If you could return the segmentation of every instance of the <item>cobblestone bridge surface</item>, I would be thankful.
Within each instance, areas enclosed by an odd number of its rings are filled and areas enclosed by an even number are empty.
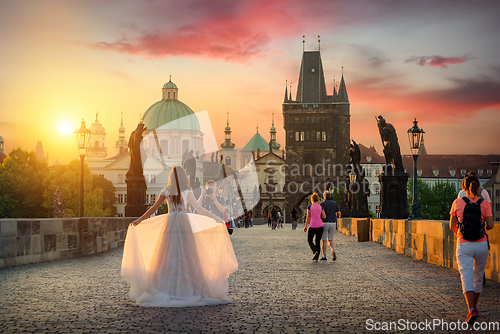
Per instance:
[[[128,305],[128,287],[120,275],[122,248],[96,255],[12,268],[0,269],[0,332],[9,333],[33,332],[66,333],[210,333],[225,332],[248,333],[331,333],[340,332],[363,333],[396,322],[398,330],[414,329],[414,333],[425,332],[424,323],[441,322],[432,332],[453,332],[458,320],[463,321],[466,314],[466,305],[461,292],[459,272],[429,264],[401,255],[374,242],[358,243],[355,238],[336,233],[334,238],[338,259],[334,263],[329,255],[327,262],[314,263],[302,229],[291,230],[289,225],[284,229],[271,230],[265,226],[237,229],[231,237],[239,263],[239,270],[230,276],[229,285],[232,304],[206,307],[176,308],[141,308]],[[488,280],[478,306],[481,313],[480,321],[500,322],[500,283]],[[443,321],[448,323],[448,330],[444,326]]]

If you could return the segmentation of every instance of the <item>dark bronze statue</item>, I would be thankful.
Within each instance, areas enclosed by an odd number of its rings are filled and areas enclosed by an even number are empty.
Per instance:
[[[360,165],[361,157],[361,155],[359,147],[357,143],[353,140],[352,139],[352,143],[350,146],[349,154],[350,160],[349,162],[352,166],[354,172],[358,174],[360,174],[362,169]]]
[[[378,116],[377,123],[381,137],[384,149],[383,150],[387,165],[392,164],[395,170],[404,170],[404,169],[401,157],[400,148],[395,128],[391,124],[386,122],[386,121],[382,116]]]
[[[141,152],[141,143],[143,139],[143,132],[147,129],[143,123],[139,123],[136,129],[131,133],[128,145],[129,149],[130,159],[130,165],[129,169],[126,174],[127,177],[139,176],[143,175],[143,159],[145,160],[146,156],[145,152]]]

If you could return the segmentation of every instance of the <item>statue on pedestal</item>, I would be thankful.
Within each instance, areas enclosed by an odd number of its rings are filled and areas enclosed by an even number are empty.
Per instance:
[[[147,130],[143,123],[139,123],[136,129],[131,133],[128,144],[130,157],[130,164],[129,169],[126,174],[127,177],[139,176],[143,176],[143,161],[146,157],[145,152],[140,151],[144,151],[141,147],[141,143],[143,139],[143,134],[145,130]]]
[[[386,121],[382,116],[378,116],[377,123],[381,137],[382,142],[384,147],[383,151],[387,165],[392,164],[395,170],[404,170],[404,169],[401,157],[400,148],[398,141],[397,135],[395,129],[391,124],[386,122]]]

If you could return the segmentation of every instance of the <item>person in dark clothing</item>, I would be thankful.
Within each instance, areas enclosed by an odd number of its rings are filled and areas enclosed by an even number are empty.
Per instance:
[[[334,250],[333,241],[334,230],[336,229],[337,217],[340,217],[341,212],[339,207],[337,203],[333,200],[330,192],[326,190],[323,194],[324,200],[321,204],[321,206],[325,212],[326,216],[323,220],[324,228],[323,226],[322,244],[322,248],[323,256],[320,261],[327,261],[326,254],[327,244],[327,240],[332,253],[332,260],[335,261],[336,259],[336,254]]]

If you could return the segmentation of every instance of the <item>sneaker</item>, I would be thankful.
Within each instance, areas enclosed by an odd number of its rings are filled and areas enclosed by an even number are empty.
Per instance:
[[[335,261],[336,260],[336,256],[335,251],[332,251],[332,260]]]
[[[320,254],[319,250],[318,252],[317,250],[314,254],[313,261],[316,261],[317,263]]]
[[[467,321],[468,325],[473,325],[475,321],[478,317],[479,313],[477,309],[475,307],[468,312],[467,317],[465,321],[466,323]]]
[[[328,258],[324,257],[319,260],[321,261],[327,261],[327,259]]]

